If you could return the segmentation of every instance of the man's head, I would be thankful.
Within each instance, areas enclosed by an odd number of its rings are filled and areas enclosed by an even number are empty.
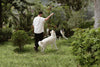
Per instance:
[[[40,11],[39,14],[39,16],[42,16],[43,12]]]

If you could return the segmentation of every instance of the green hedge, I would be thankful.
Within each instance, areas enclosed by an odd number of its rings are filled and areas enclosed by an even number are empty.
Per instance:
[[[23,49],[24,45],[28,44],[30,42],[30,38],[27,33],[23,30],[19,30],[15,32],[14,32],[12,36],[12,40],[14,44],[15,45],[19,47],[20,51]]]
[[[74,38],[74,41],[72,42],[73,50],[74,55],[78,56],[78,57],[77,61],[78,59],[81,66],[82,65],[84,67],[93,67],[91,66],[96,67],[100,66],[100,28],[96,29],[78,29],[80,28],[74,30],[75,32],[72,38]]]

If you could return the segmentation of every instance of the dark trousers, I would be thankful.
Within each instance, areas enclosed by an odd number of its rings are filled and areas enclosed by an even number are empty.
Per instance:
[[[37,34],[36,32],[35,34],[35,47],[37,50],[39,46],[38,43],[39,41],[43,40],[43,36],[44,38],[43,33]]]

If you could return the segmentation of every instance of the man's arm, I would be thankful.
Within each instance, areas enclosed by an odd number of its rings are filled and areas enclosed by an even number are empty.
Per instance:
[[[53,13],[51,13],[46,19],[45,17],[45,21],[46,21],[53,15],[55,14]]]

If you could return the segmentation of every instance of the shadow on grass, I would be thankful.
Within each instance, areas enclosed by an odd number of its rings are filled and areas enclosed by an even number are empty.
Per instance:
[[[26,53],[32,52],[33,49],[28,48],[24,48],[21,50],[18,48],[17,48],[13,50],[15,51],[13,52],[21,54]]]
[[[71,46],[71,43],[75,40],[70,38],[68,40],[62,39],[63,40],[58,40],[57,44],[60,46],[64,45],[69,46]]]
[[[13,43],[11,41],[7,41],[5,42],[0,42],[0,46],[8,45],[12,45]]]
[[[52,50],[47,50],[46,53],[56,53],[58,51],[54,49]]]
[[[0,42],[0,46],[5,45],[5,42]]]
[[[65,55],[65,51],[61,51],[58,49],[59,50],[54,49],[52,50],[46,50],[45,53],[48,54],[54,54],[61,55]]]

